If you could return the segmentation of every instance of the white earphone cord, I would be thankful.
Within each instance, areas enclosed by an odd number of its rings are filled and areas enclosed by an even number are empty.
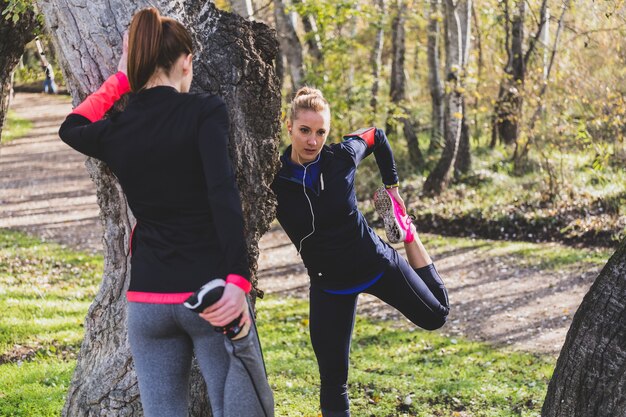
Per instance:
[[[305,239],[311,236],[315,233],[315,215],[312,207],[312,203],[306,192],[306,185],[305,181],[306,177],[306,171],[309,166],[318,162],[320,158],[321,152],[315,161],[311,164],[304,166],[300,161],[299,155],[296,154],[298,158],[298,163],[304,167],[304,172],[302,181],[303,189],[304,194],[308,202],[310,209],[312,217],[312,230],[309,234],[302,238],[299,245],[298,254],[300,254],[302,250],[302,245]]]

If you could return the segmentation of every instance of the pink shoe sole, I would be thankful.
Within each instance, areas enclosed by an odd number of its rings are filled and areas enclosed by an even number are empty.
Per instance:
[[[376,210],[383,221],[387,238],[390,243],[398,243],[403,242],[410,243],[415,239],[411,227],[411,220],[409,216],[403,213],[401,206],[398,204],[385,187],[381,187],[374,193],[374,202]]]

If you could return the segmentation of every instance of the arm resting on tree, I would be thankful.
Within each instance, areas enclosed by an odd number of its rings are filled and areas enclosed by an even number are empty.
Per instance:
[[[129,91],[129,85],[125,74],[120,71],[107,79],[98,90],[89,96],[67,116],[59,131],[59,136],[63,141],[76,150],[88,156],[99,158],[99,141],[108,125],[106,120],[100,121],[104,115],[122,95]]]
[[[373,128],[363,129],[345,136],[344,137],[344,144],[345,148],[351,155],[357,165],[366,157],[373,152],[382,177],[383,183],[387,186],[397,186],[399,180],[395,162],[389,142],[383,130],[372,127]]]
[[[122,95],[130,91],[129,83],[126,75],[120,71],[108,78],[97,91],[88,96],[80,105],[75,108],[71,114],[78,114],[83,116],[93,122],[100,120],[104,115]]]
[[[227,282],[234,284],[248,292],[250,288],[250,274],[247,255],[247,248],[244,236],[244,224],[239,191],[237,187],[231,161],[228,150],[229,130],[229,120],[226,106],[222,100],[213,97],[204,112],[199,130],[198,144],[207,186],[209,202],[219,242],[224,254],[228,271]]]

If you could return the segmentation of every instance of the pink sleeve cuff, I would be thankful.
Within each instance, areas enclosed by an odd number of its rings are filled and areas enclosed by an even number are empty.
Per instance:
[[[226,283],[229,283],[237,286],[242,289],[245,293],[249,293],[252,287],[252,286],[251,282],[242,276],[234,274],[229,274],[226,279]]]
[[[347,139],[357,137],[363,140],[367,144],[368,148],[373,147],[375,143],[375,139],[376,127],[371,127],[369,128],[363,128],[344,136],[344,139]]]
[[[92,122],[100,120],[119,98],[130,90],[129,82],[126,75],[122,72],[117,72],[106,80],[98,90],[90,95],[79,105],[73,110],[71,114],[78,114],[87,118]]]

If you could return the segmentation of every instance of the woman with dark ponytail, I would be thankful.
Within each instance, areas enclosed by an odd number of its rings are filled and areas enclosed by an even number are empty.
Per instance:
[[[446,321],[449,310],[447,290],[421,241],[398,192],[399,181],[391,148],[384,132],[371,126],[343,136],[343,142],[325,145],[330,129],[330,106],[319,90],[303,86],[292,101],[287,126],[291,144],[281,157],[282,166],[271,185],[278,199],[277,218],[301,256],[310,277],[310,335],[320,372],[320,404],[323,417],[349,417],[348,385],[349,353],[358,296],[362,292],[371,294],[394,307],[417,326],[430,330],[439,329]],[[380,238],[369,226],[356,205],[355,178],[357,167],[362,160],[373,152],[384,184],[376,192],[374,198],[376,208],[384,222],[387,239],[393,243],[403,242],[408,260]]]
[[[188,417],[188,382],[193,352],[207,383],[213,417],[254,417],[273,416],[273,399],[266,377],[256,330],[250,314],[246,295],[251,288],[241,203],[228,150],[229,120],[225,103],[213,94],[188,94],[193,75],[192,40],[186,28],[176,20],[161,16],[155,8],[148,8],[134,14],[117,72],[69,114],[59,131],[61,139],[79,152],[104,161],[119,180],[137,223],[130,240],[131,278],[128,292],[128,333],[145,417]],[[224,278],[223,294],[219,300],[198,315],[183,305],[194,292],[207,283],[216,284],[218,278]],[[125,110],[106,120],[103,116],[121,96],[129,92],[130,96]],[[213,330],[213,326],[222,327],[232,323],[244,329],[231,339]]]

